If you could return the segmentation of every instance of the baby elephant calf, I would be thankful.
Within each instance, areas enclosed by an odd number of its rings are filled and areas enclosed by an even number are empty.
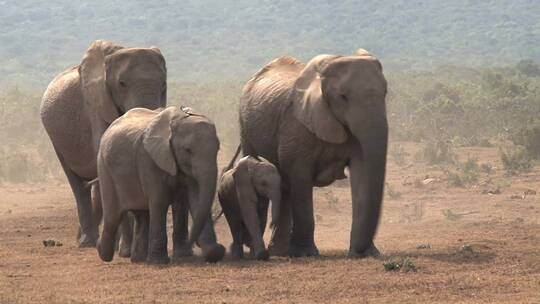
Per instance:
[[[230,250],[233,258],[238,259],[243,258],[243,244],[249,245],[251,251],[251,255],[258,260],[267,260],[270,256],[265,247],[263,236],[266,225],[269,199],[272,203],[272,225],[277,222],[281,200],[281,179],[276,167],[262,157],[258,158],[247,156],[240,160],[234,168],[225,172],[221,178],[218,188],[218,196],[223,212],[230,227],[233,239]]]

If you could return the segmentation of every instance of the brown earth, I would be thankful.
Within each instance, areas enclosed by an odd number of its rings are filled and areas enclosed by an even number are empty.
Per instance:
[[[69,189],[65,184],[49,185],[0,185],[0,303],[180,303],[264,303],[268,302],[299,303],[540,303],[540,194],[529,190],[540,191],[540,168],[514,177],[505,177],[496,148],[464,148],[456,150],[462,161],[469,157],[477,157],[480,164],[487,163],[493,166],[493,173],[481,172],[478,180],[465,187],[449,187],[444,167],[431,166],[415,161],[413,156],[418,147],[403,143],[410,155],[405,163],[399,167],[390,155],[387,191],[381,225],[375,242],[383,254],[380,258],[353,260],[346,258],[350,227],[350,201],[348,188],[343,184],[316,190],[316,238],[322,257],[297,259],[273,258],[267,262],[244,261],[240,262],[225,261],[215,264],[204,264],[199,257],[187,259],[183,263],[160,267],[132,264],[126,259],[117,257],[110,263],[100,262],[95,249],[80,249],[75,246],[76,220],[75,206]],[[411,271],[386,271],[382,263],[405,260],[412,262]],[[224,220],[220,220],[217,227],[220,240],[227,246],[230,242],[230,234]],[[64,246],[44,247],[42,241],[48,239],[60,241]],[[431,248],[418,249],[419,244]]]

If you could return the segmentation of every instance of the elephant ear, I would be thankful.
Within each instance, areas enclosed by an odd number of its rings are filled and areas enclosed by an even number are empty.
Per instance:
[[[143,137],[143,147],[158,166],[160,168],[173,176],[177,174],[177,166],[171,145],[170,145],[172,134],[171,123],[172,119],[183,114],[174,107],[169,107],[165,109],[154,118],[145,129]]]
[[[346,142],[347,138],[347,134],[344,127],[337,119],[330,109],[328,103],[324,98],[321,86],[321,78],[320,71],[333,59],[337,58],[337,56],[323,55],[319,55],[311,60],[302,71],[295,83],[295,89],[298,97],[293,103],[293,112],[296,118],[307,128],[319,138],[324,141],[336,144],[340,144]]]
[[[382,65],[376,56],[373,55],[368,51],[362,48],[359,48],[355,53],[354,55],[362,57],[369,57],[375,60],[381,72],[382,72]]]
[[[257,200],[257,194],[254,186],[251,179],[250,167],[250,161],[249,157],[243,157],[238,163],[234,169],[233,173],[232,173],[235,184],[236,193],[240,203],[242,206],[242,202],[251,203],[255,203]]]
[[[85,102],[95,111],[97,112],[98,116],[109,124],[119,117],[119,114],[106,85],[106,56],[112,54],[123,47],[119,46],[107,41],[97,40],[89,47],[79,67],[79,72],[81,79],[81,86]]]

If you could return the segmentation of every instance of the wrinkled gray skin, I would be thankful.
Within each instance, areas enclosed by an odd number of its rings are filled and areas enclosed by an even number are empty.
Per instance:
[[[41,119],[53,145],[73,192],[76,201],[80,227],[78,237],[79,247],[94,247],[98,237],[98,225],[92,213],[91,190],[85,183],[97,177],[96,159],[100,138],[108,126],[117,118],[131,108],[140,107],[155,109],[166,105],[167,93],[165,60],[158,48],[125,48],[108,41],[96,41],[88,49],[80,64],[61,73],[50,83],[43,97],[41,105]],[[130,234],[122,244],[121,254],[129,256],[130,242]],[[99,188],[95,187],[93,191],[96,195],[94,199],[99,201]]]
[[[266,226],[269,200],[272,204],[272,223],[278,220],[281,201],[281,179],[275,166],[263,158],[258,159],[248,155],[240,160],[235,167],[225,172],[221,178],[218,188],[218,196],[222,209],[230,228],[233,239],[230,249],[233,259],[243,258],[243,245],[247,243],[251,250],[251,255],[257,260],[267,260],[269,255],[264,243],[263,237]]]
[[[175,233],[173,245],[175,256],[178,252],[191,250],[192,245],[204,229],[209,218],[216,187],[217,171],[217,155],[219,144],[214,124],[204,116],[189,114],[175,107],[169,107],[165,109],[151,110],[140,108],[133,109],[111,124],[102,137],[97,162],[102,201],[103,231],[97,245],[100,258],[105,261],[111,261],[114,253],[115,234],[122,218],[128,210],[135,214],[135,230],[132,247],[131,261],[135,262],[146,261],[155,264],[168,263],[166,221],[168,207],[174,202],[176,206],[173,211],[174,225],[187,225],[187,218],[178,219],[189,206],[193,217],[193,224],[189,240],[181,239]],[[214,262],[221,259],[225,252],[224,247],[214,243],[209,246],[201,245],[205,260]]]
[[[240,101],[241,146],[245,155],[259,155],[271,161],[279,170],[283,182],[281,212],[269,246],[271,255],[311,256],[320,254],[314,242],[313,186],[322,187],[330,184],[336,180],[345,178],[344,168],[349,167],[352,198],[352,222],[349,255],[355,257],[372,256],[380,254],[373,243],[381,208],[385,176],[388,130],[385,101],[387,86],[380,62],[365,50],[359,50],[356,54],[349,56],[320,55],[315,57],[306,65],[290,57],[281,57],[271,62],[257,73],[245,86]]]

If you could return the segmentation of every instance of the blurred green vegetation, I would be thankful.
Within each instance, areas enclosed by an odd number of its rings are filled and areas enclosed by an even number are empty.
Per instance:
[[[112,40],[127,46],[159,46],[167,59],[170,79],[177,82],[208,81],[244,81],[263,64],[285,53],[306,60],[319,53],[350,54],[360,47],[367,49],[381,58],[387,70],[430,70],[441,64],[465,66],[505,66],[526,58],[540,61],[540,6],[536,0],[515,0],[511,1],[491,0],[478,1],[466,0],[393,0],[337,1],[315,0],[168,0],[164,1],[126,0],[20,0],[16,1],[0,1],[0,85],[44,86],[60,71],[79,62],[86,48],[96,39]]]
[[[501,1],[497,0],[476,1],[410,0],[357,1],[229,0],[176,0],[158,1],[52,0],[48,1],[20,0],[16,1],[0,1],[0,170],[0,181],[38,181],[50,178],[63,178],[54,153],[39,120],[39,106],[41,95],[54,76],[68,67],[79,63],[87,47],[96,39],[111,40],[126,46],[159,46],[167,60],[169,85],[169,104],[188,105],[207,115],[216,122],[224,151],[232,151],[238,143],[237,103],[243,84],[266,63],[285,53],[305,61],[320,53],[350,54],[360,47],[370,51],[382,60],[389,83],[388,109],[391,139],[433,143],[432,156],[443,159],[447,148],[466,145],[489,146],[495,141],[509,139],[524,147],[530,157],[540,158],[540,47],[540,5],[534,0]]]
[[[386,72],[389,83],[389,94],[387,100],[391,140],[423,142],[435,148],[425,158],[434,162],[440,162],[439,158],[447,159],[448,149],[457,146],[489,146],[502,140],[510,140],[522,146],[531,157],[538,157],[540,148],[540,78],[539,65],[531,61],[522,61],[513,66],[494,68],[469,68],[446,66],[427,72]],[[58,176],[58,163],[39,119],[39,105],[42,92],[34,90],[25,90],[14,87],[0,94],[0,136],[2,143],[0,150],[0,179],[14,181],[37,180],[52,176]],[[169,83],[169,104],[190,106],[215,121],[222,144],[222,150],[231,153],[239,142],[238,121],[238,100],[244,80],[198,83]]]

